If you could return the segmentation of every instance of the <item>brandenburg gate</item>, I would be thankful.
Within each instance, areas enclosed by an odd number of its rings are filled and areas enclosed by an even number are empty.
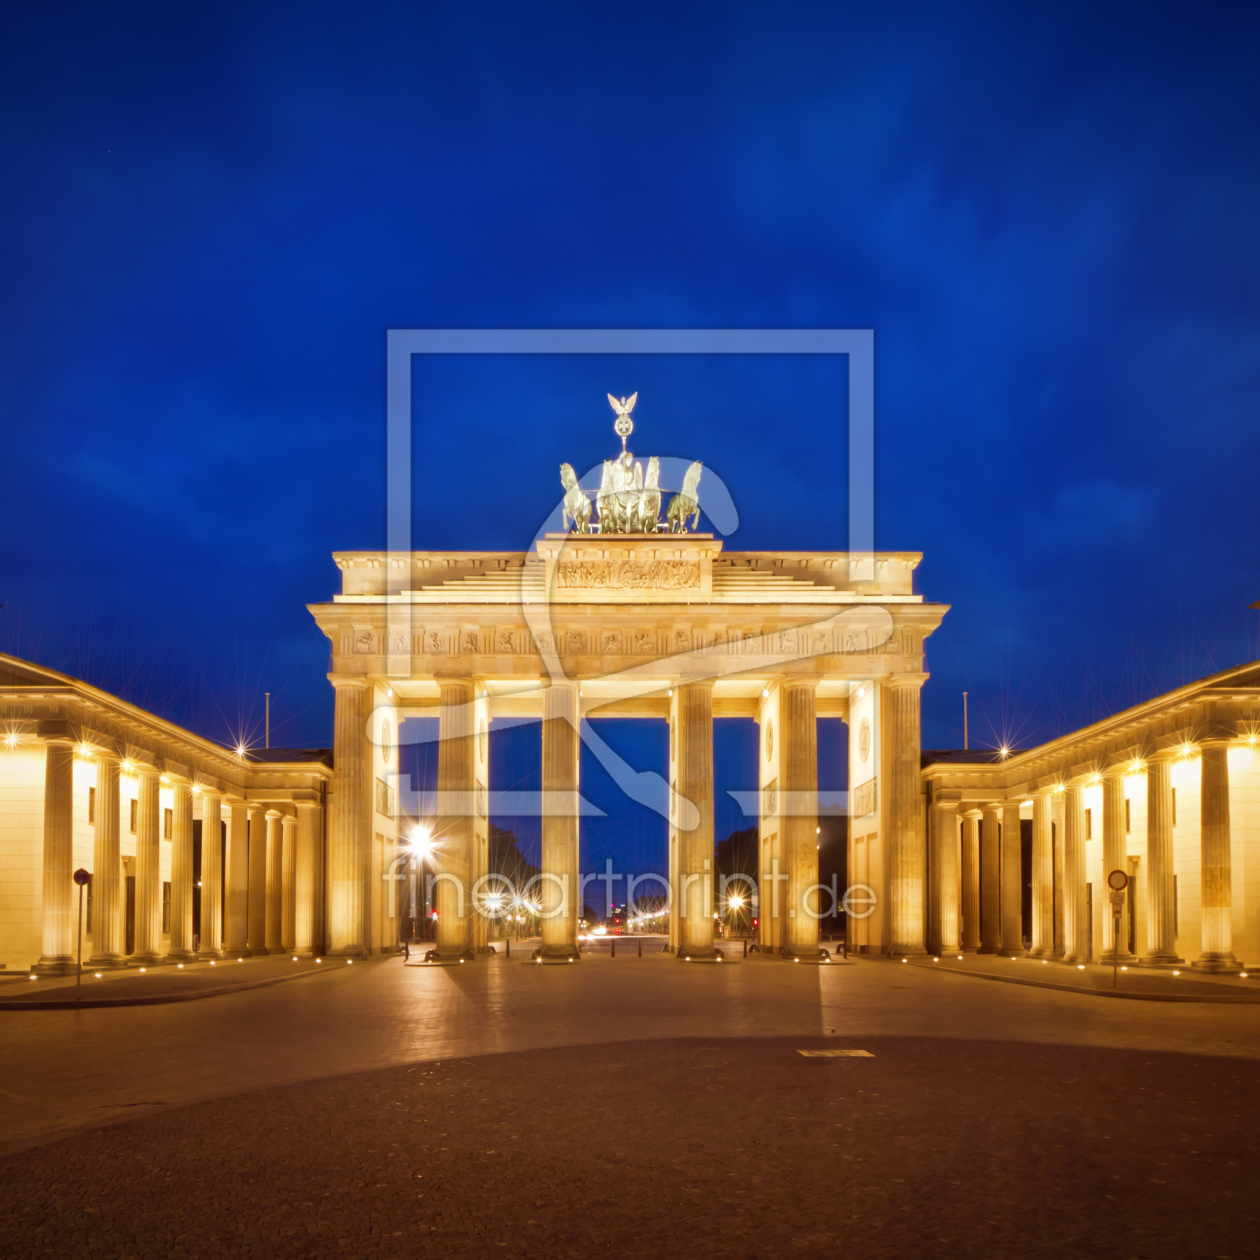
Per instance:
[[[486,941],[487,919],[477,911],[475,890],[489,878],[489,730],[497,718],[542,722],[541,961],[577,960],[580,906],[579,749],[584,718],[656,718],[669,723],[668,776],[626,769],[623,787],[669,819],[670,949],[689,961],[714,960],[714,717],[751,718],[758,723],[760,949],[790,960],[820,958],[818,866],[816,719],[841,718],[849,724],[849,883],[869,886],[875,908],[851,924],[850,946],[909,955],[925,952],[926,845],[920,770],[920,689],[925,680],[923,645],[948,609],[913,592],[918,553],[727,552],[714,534],[691,532],[704,499],[701,466],[692,464],[662,521],[658,460],[650,460],[646,476],[625,447],[633,401],[612,399],[623,453],[605,463],[594,506],[567,464],[561,469],[566,530],[541,534],[528,552],[338,552],[342,592],[310,610],[331,644],[336,714],[328,842],[329,952],[353,957],[389,945],[389,865],[403,842],[396,794],[399,723],[406,718],[438,719],[438,771],[433,858],[437,910],[435,962],[473,961]]]

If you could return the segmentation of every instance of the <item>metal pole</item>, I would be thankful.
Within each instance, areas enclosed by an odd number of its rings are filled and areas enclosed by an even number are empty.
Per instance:
[[[82,962],[81,960],[82,946],[83,914],[83,884],[79,884],[78,931],[78,970],[76,978],[76,997],[81,997]]]
[[[1114,918],[1114,924],[1113,939],[1114,943],[1113,958],[1113,989],[1118,987],[1119,934],[1121,919],[1118,913]]]
[[[964,709],[964,751],[969,750],[968,708],[968,691],[963,691]]]

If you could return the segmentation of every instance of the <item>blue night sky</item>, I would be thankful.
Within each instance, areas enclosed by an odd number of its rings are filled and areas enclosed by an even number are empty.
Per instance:
[[[0,20],[0,409],[5,455],[0,648],[75,674],[224,742],[261,737],[263,691],[272,691],[274,743],[330,743],[329,648],[304,608],[337,589],[331,551],[384,545],[384,345],[389,327],[871,327],[877,352],[877,547],[923,551],[918,588],[953,608],[928,647],[924,745],[962,746],[962,690],[970,691],[972,744],[1035,743],[1207,672],[1259,655],[1256,473],[1260,451],[1260,92],[1256,14],[1238,6],[965,5],[6,5]],[[635,451],[702,459],[729,486],[741,519],[728,548],[845,549],[847,538],[844,360],[498,359],[428,360],[415,369],[415,546],[524,549],[557,501],[560,460],[586,468],[616,449],[605,392],[639,392]],[[647,861],[659,847],[657,821],[625,811],[593,830],[589,860]],[[741,787],[753,732],[718,731],[719,778]],[[530,786],[535,753],[500,740],[496,786]],[[650,763],[665,759],[662,734],[628,725],[610,736]],[[825,733],[823,787],[840,775],[844,733]]]

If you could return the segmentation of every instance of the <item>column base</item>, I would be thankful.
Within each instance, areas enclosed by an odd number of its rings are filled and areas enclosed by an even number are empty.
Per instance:
[[[155,953],[134,953],[127,958],[128,966],[135,967],[151,967],[164,965],[167,960],[165,956]]]
[[[309,958],[319,956],[313,947],[294,947],[291,952],[293,956],[300,958]]]
[[[1053,957],[1053,953],[1051,947],[1037,947],[1027,951],[1027,957],[1034,959],[1049,959]]]
[[[982,945],[975,951],[979,954],[984,955],[996,955],[1000,953],[999,947],[995,945]]]
[[[1078,966],[1083,964],[1087,964],[1091,961],[1088,956],[1083,954],[1064,954],[1057,960],[1065,964]]]
[[[1173,967],[1181,967],[1185,965],[1185,960],[1172,952],[1152,951],[1140,959],[1137,965],[1150,968]]]
[[[325,956],[332,958],[351,958],[356,959],[366,957],[368,952],[362,944],[353,944],[334,949],[330,949]],[[255,956],[260,956],[266,954],[266,950],[255,951]]]
[[[1098,962],[1102,965],[1116,965],[1125,966],[1136,965],[1139,961],[1136,955],[1125,952],[1121,952],[1118,956],[1113,951],[1107,951],[1099,955]]]
[[[1006,958],[1021,958],[1027,956],[1029,951],[1024,950],[1023,948],[1013,949],[1002,948],[996,951],[997,955]]]
[[[227,957],[227,951],[221,949],[209,949],[201,948],[197,956],[202,959],[211,960],[221,960]]]
[[[78,968],[77,962],[72,958],[56,956],[42,958],[30,968],[31,974],[46,976],[72,975],[76,973]]]
[[[544,945],[534,951],[530,960],[542,963],[569,963],[581,961],[580,951],[575,943],[567,945]]]
[[[714,963],[722,961],[723,955],[720,951],[711,947],[706,951],[702,948],[689,950],[685,947],[681,947],[676,955],[676,960],[689,963]]]
[[[803,947],[798,949],[788,946],[784,946],[779,950],[779,955],[783,960],[800,963],[820,965],[830,961],[830,954],[820,947]]]
[[[128,960],[122,955],[111,954],[97,957],[92,957],[85,961],[84,966],[85,971],[89,969],[102,971],[127,968]]]
[[[889,949],[889,957],[896,960],[929,956],[924,948],[920,945],[894,945]]]
[[[166,962],[175,964],[196,962],[197,954],[191,950],[170,950],[166,956]]]
[[[980,952],[980,947],[975,944],[963,944],[958,952],[966,954],[975,954]]]
[[[1190,969],[1195,972],[1221,974],[1236,973],[1246,968],[1234,957],[1232,951],[1220,953],[1205,953],[1190,964]]]

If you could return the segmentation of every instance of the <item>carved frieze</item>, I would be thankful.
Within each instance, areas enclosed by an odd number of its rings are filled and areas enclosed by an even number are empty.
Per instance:
[[[858,818],[871,814],[878,808],[877,776],[853,788],[852,801],[852,816]]]

